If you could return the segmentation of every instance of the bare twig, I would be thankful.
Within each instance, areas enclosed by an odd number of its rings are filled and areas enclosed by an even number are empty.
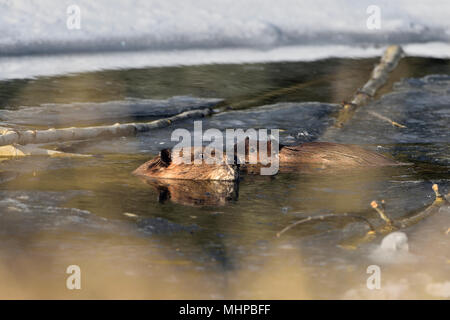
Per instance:
[[[380,216],[388,225],[392,225],[392,221],[386,214],[384,210],[384,208],[380,207],[376,201],[372,201],[371,203],[371,207],[377,211],[377,212]]]
[[[437,184],[433,184],[432,189],[435,193],[436,199],[437,201],[437,199],[442,200],[443,198],[442,194],[440,194],[439,189]]]
[[[376,112],[370,111],[368,113],[380,119],[388,122],[394,126],[401,128],[406,128],[406,126],[401,124],[386,117]]]

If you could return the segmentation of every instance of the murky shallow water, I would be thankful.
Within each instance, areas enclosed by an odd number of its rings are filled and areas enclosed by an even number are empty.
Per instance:
[[[377,226],[382,223],[369,205],[370,201],[385,199],[389,215],[397,219],[425,207],[433,202],[432,183],[438,183],[443,193],[449,192],[450,143],[448,133],[450,112],[450,63],[445,60],[406,58],[400,64],[376,102],[360,110],[343,130],[331,128],[340,101],[346,99],[366,81],[375,60],[330,60],[308,63],[286,63],[209,66],[109,71],[60,77],[9,81],[0,83],[1,121],[20,127],[58,127],[150,119],[208,105],[221,104],[223,99],[244,110],[225,112],[203,120],[203,128],[280,128],[282,142],[291,143],[316,140],[355,143],[414,164],[403,167],[360,171],[292,173],[268,177],[245,175],[238,184],[210,183],[172,183],[170,188],[151,185],[131,175],[131,171],[163,148],[171,146],[170,135],[176,126],[193,130],[192,122],[179,123],[169,129],[160,129],[134,137],[88,142],[74,142],[51,145],[58,150],[94,155],[86,158],[47,158],[43,157],[4,159],[0,164],[0,269],[1,297],[52,298],[422,298],[448,298],[450,262],[449,237],[445,232],[450,226],[450,208],[442,207],[439,212],[404,231],[409,239],[409,253],[374,254],[383,237],[367,242],[361,241],[368,229],[366,224],[350,219],[336,219],[300,225],[277,238],[276,233],[291,223],[309,215],[350,213],[365,217]],[[65,288],[67,265],[78,264],[82,271],[82,290],[74,292]],[[366,268],[374,263],[382,269],[381,290],[368,290]],[[372,116],[371,110],[408,126],[402,130]],[[386,95],[395,82],[395,91]],[[178,190],[194,190],[190,195]],[[218,195],[213,190],[227,190]]]

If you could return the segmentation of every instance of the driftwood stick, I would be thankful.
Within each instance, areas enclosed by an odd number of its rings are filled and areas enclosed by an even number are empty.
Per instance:
[[[139,132],[144,132],[153,129],[165,127],[174,122],[192,118],[203,117],[210,115],[213,111],[208,108],[204,109],[187,111],[171,117],[157,120],[145,123],[130,123],[91,127],[77,128],[74,127],[70,128],[39,130],[32,130],[20,131],[3,128],[0,137],[0,146],[12,145],[17,144],[23,145],[30,144],[39,144],[52,142],[91,139],[101,137],[126,136],[134,135]]]
[[[375,95],[378,89],[385,84],[388,78],[388,74],[396,67],[403,54],[403,51],[399,45],[390,45],[385,51],[379,63],[372,72],[371,77],[363,87],[357,91],[350,102],[345,102],[338,116],[335,126],[337,127],[341,127],[349,120],[350,120],[356,110],[360,107],[368,103]]]
[[[322,220],[333,218],[351,218],[364,221],[369,226],[370,230],[369,232],[371,231],[375,231],[375,227],[371,224],[369,220],[364,217],[357,215],[345,213],[341,214],[329,214],[314,216],[309,216],[301,220],[295,222],[282,229],[282,230],[275,235],[279,237],[284,233],[297,225],[316,220]]]

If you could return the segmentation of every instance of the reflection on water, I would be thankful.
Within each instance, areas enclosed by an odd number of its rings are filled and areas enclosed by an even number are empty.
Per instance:
[[[383,223],[369,205],[372,200],[385,200],[387,212],[395,219],[425,207],[434,201],[431,183],[439,183],[443,193],[448,192],[450,178],[448,155],[448,86],[445,78],[421,79],[401,85],[394,94],[385,96],[374,107],[379,112],[391,112],[402,121],[409,121],[407,131],[398,132],[387,123],[377,122],[361,111],[345,131],[328,130],[337,102],[347,97],[364,82],[374,63],[373,59],[352,61],[336,59],[309,63],[280,63],[256,65],[210,66],[111,71],[51,78],[7,81],[0,84],[1,108],[12,110],[34,107],[44,109],[41,116],[37,113],[36,124],[47,126],[46,116],[60,104],[84,102],[102,110],[95,121],[108,123],[112,118],[102,101],[124,101],[125,97],[143,100],[169,99],[174,96],[194,96],[175,105],[181,107],[203,102],[196,98],[225,99],[232,103],[253,98],[263,93],[316,79],[325,80],[290,92],[284,96],[265,96],[269,99],[255,103],[278,103],[266,108],[227,112],[204,120],[204,128],[253,127],[280,127],[282,140],[290,143],[316,139],[366,144],[365,147],[414,164],[409,166],[343,171],[286,172],[273,177],[244,175],[238,183],[143,180],[130,174],[134,169],[170,144],[170,129],[161,129],[135,137],[98,141],[55,144],[50,147],[66,151],[94,155],[86,158],[44,158],[3,159],[0,163],[0,268],[1,298],[377,298],[446,298],[450,267],[447,230],[450,226],[450,210],[448,206],[416,225],[405,229],[412,261],[404,261],[394,254],[388,262],[375,260],[373,254],[383,239],[378,237],[351,250],[341,244],[363,237],[367,231],[366,223],[352,219],[335,219],[316,221],[293,228],[277,239],[276,233],[295,221],[311,215],[348,213],[362,216],[378,227]],[[448,61],[406,58],[393,75],[393,80],[449,71]],[[82,273],[82,291],[65,290],[66,267],[73,264],[80,265]],[[366,288],[367,266],[379,264],[382,271],[382,290],[372,292]],[[434,108],[426,116],[420,113],[431,104]],[[192,123],[176,124],[192,130]],[[320,101],[324,103],[301,103],[306,101]],[[159,103],[150,102],[156,110]]]
[[[158,193],[158,202],[163,203],[169,200],[175,203],[190,206],[224,206],[229,201],[238,199],[238,182],[230,181],[203,181],[181,180],[159,179],[141,178],[141,180],[154,187]]]

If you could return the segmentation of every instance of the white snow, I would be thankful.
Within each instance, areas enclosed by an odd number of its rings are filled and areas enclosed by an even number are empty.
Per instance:
[[[330,0],[153,0],[0,0],[0,78],[5,79],[88,71],[102,69],[189,64],[311,60],[329,57],[364,57],[377,55],[387,43],[400,43],[405,45],[410,54],[433,57],[450,57],[450,0],[391,1],[385,0],[334,1]],[[369,15],[366,11],[370,5],[380,6],[381,29],[369,30],[366,24]],[[80,29],[67,29],[68,14],[66,9],[71,5],[77,5],[80,10]],[[21,58],[17,57],[35,53],[42,55]],[[50,57],[44,55],[55,53],[62,55]]]

